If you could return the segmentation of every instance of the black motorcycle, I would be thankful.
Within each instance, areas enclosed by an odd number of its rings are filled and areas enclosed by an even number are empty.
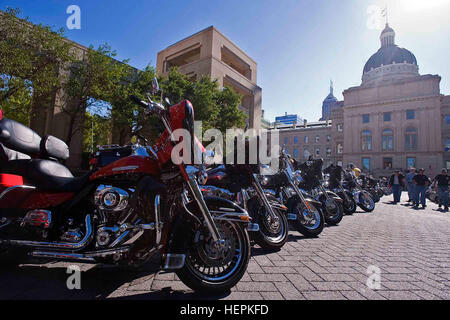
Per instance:
[[[314,198],[305,191],[300,189],[297,184],[301,181],[301,176],[299,172],[294,170],[293,159],[283,150],[280,155],[280,170],[275,174],[264,176],[261,181],[264,188],[275,195],[280,201],[287,206],[289,214],[289,221],[291,226],[306,237],[316,237],[322,232],[324,224],[324,215],[322,209],[322,203]]]
[[[326,190],[323,184],[324,177],[322,172],[323,160],[321,159],[313,159],[310,157],[309,161],[299,164],[294,161],[296,169],[300,170],[302,179],[299,183],[300,188],[313,195],[314,198],[322,203],[322,207],[324,212],[325,222],[330,225],[337,225],[342,220],[344,212],[343,207],[343,200],[334,192]]]
[[[343,173],[343,187],[351,191],[356,202],[359,207],[363,210],[367,212],[372,212],[375,208],[375,203],[370,193],[362,188],[356,177],[349,171],[345,170]]]
[[[247,143],[246,150],[246,164],[225,164],[208,170],[208,177],[207,184],[201,188],[204,195],[224,197],[235,202],[247,210],[253,221],[259,225],[259,232],[253,232],[250,237],[262,248],[268,250],[276,250],[282,247],[287,240],[289,230],[287,218],[287,207],[282,204],[273,196],[265,192],[260,183],[260,171],[261,165],[257,164],[249,164],[248,159],[249,148]]]
[[[330,190],[336,193],[343,201],[343,206],[344,212],[348,215],[352,215],[356,210],[357,205],[352,193],[348,190],[343,187],[342,182],[342,174],[343,170],[341,166],[336,166],[332,164],[323,170],[324,174],[328,174],[328,178],[326,181],[325,186]]]

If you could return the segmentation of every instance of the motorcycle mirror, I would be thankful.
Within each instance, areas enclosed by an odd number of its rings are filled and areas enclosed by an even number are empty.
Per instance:
[[[134,126],[132,130],[133,133],[135,133],[139,132],[142,128],[142,126]]]
[[[155,76],[152,81],[152,94],[155,96],[159,91],[160,90],[157,78]]]

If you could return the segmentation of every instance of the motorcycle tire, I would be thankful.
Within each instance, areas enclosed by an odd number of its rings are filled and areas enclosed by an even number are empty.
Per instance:
[[[312,211],[308,212],[301,201],[296,197],[292,197],[287,201],[287,206],[290,213],[296,214],[297,218],[296,220],[290,220],[289,223],[292,228],[296,230],[303,235],[308,238],[312,238],[316,237],[323,231],[325,219],[321,208],[317,207],[310,203],[309,205]],[[310,226],[307,226],[308,218],[314,218],[314,224]],[[314,217],[311,216],[314,215]]]
[[[251,248],[249,236],[245,224],[232,221],[216,221],[219,232],[225,241],[225,247],[224,252],[219,253],[214,246],[212,238],[207,230],[202,233],[203,239],[197,235],[197,232],[189,232],[187,239],[185,233],[180,235],[184,241],[178,241],[178,243],[184,242],[183,247],[177,250],[185,250],[186,257],[184,265],[181,269],[176,270],[176,274],[182,282],[190,288],[197,292],[211,294],[222,294],[227,292],[239,282],[247,269],[250,258]],[[218,257],[220,255],[227,255],[220,262]],[[212,268],[213,274],[209,273]]]
[[[338,225],[341,220],[342,220],[344,213],[344,211],[342,203],[338,202],[336,202],[337,209],[337,213],[332,217],[331,217],[325,212],[324,217],[325,215],[325,222],[329,225],[333,226]],[[326,211],[325,204],[323,204],[324,206],[324,210]]]
[[[288,221],[286,215],[278,209],[271,208],[278,219],[278,224],[272,222],[270,215],[266,211],[265,207],[261,205],[257,199],[251,199],[248,203],[248,211],[254,222],[258,223],[260,231],[251,233],[251,239],[263,249],[267,251],[277,251],[286,243],[289,231]]]
[[[363,210],[366,212],[372,212],[375,208],[375,202],[369,192],[363,191],[364,192],[359,194],[360,199],[359,200],[358,206]],[[363,197],[364,197],[363,193],[364,193],[368,196],[368,202],[364,201]]]

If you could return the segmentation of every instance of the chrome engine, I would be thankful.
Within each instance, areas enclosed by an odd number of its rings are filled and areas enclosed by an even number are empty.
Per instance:
[[[129,192],[119,188],[110,186],[100,185],[97,189],[95,193],[95,203],[99,209],[106,213],[115,212],[122,212],[128,208],[129,199],[130,195]]]

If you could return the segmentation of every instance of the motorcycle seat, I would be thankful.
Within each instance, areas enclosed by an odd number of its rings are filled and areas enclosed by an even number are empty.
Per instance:
[[[41,191],[56,192],[76,192],[82,189],[89,181],[90,173],[80,177],[74,177],[68,168],[55,161],[39,159],[24,159],[20,160],[13,160],[9,161],[0,168],[1,173],[18,175],[23,177],[24,184],[34,186]]]

